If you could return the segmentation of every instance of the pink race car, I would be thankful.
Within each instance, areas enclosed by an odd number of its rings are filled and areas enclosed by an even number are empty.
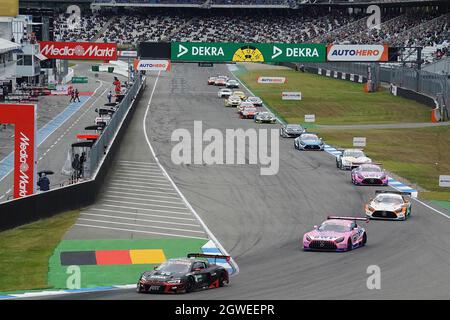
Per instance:
[[[357,225],[355,221],[370,221],[366,218],[329,216],[319,227],[314,226],[314,230],[307,233],[303,236],[303,243],[302,245],[304,250],[331,251],[348,251],[365,245],[367,241],[367,237],[365,229]]]
[[[386,173],[379,165],[371,163],[372,164],[362,164],[356,168],[352,170],[351,175],[351,180],[353,184],[358,185],[367,185],[388,186],[388,178]]]

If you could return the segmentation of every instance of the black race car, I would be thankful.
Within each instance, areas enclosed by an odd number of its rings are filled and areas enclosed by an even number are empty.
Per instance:
[[[293,124],[285,124],[280,130],[280,136],[286,138],[294,138],[298,137],[303,133],[307,131],[300,125],[294,124]]]
[[[186,293],[201,289],[206,289],[222,287],[229,282],[229,275],[227,271],[224,267],[210,263],[206,260],[197,258],[223,259],[230,261],[230,256],[202,254],[192,253],[194,254],[188,254],[187,258],[182,258],[170,259],[158,266],[152,271],[145,271],[141,276],[137,284],[137,293],[147,292],[154,293]]]

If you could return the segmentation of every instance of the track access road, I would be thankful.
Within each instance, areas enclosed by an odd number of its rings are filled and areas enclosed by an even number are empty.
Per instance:
[[[303,252],[300,248],[300,240],[304,232],[319,224],[329,215],[342,215],[363,216],[363,206],[378,188],[353,186],[350,181],[350,173],[337,170],[333,156],[324,152],[300,152],[293,149],[293,139],[280,139],[280,170],[275,176],[260,176],[258,165],[175,165],[171,160],[171,151],[176,142],[171,142],[171,134],[177,127],[193,131],[193,121],[203,121],[203,130],[210,128],[225,129],[258,127],[252,120],[240,120],[234,109],[224,107],[221,99],[217,98],[217,87],[208,86],[205,81],[209,75],[224,74],[232,76],[225,65],[216,65],[212,68],[200,68],[193,64],[174,64],[171,72],[149,77],[148,87],[138,106],[139,111],[149,106],[149,112],[145,121],[150,142],[162,164],[191,204],[221,243],[235,259],[241,272],[231,279],[231,284],[224,288],[174,296],[137,294],[132,288],[52,297],[59,299],[296,299],[450,299],[450,278],[448,274],[450,263],[450,220],[414,200],[411,218],[406,222],[372,221],[367,225],[368,243],[366,247],[343,253]],[[137,153],[147,148],[146,140],[135,136],[143,130],[142,118],[135,116],[122,143]],[[377,265],[381,270],[381,290],[369,290],[366,285],[367,267]],[[259,128],[271,128],[279,125],[260,125]]]

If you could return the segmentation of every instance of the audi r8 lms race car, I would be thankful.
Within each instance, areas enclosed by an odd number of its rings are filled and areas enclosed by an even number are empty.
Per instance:
[[[243,101],[242,103],[241,101],[237,107],[237,111],[240,115],[243,112],[244,108],[250,107],[254,108],[254,106],[251,102],[247,102]]]
[[[368,164],[363,164],[352,170],[351,175],[351,180],[353,184],[358,185],[377,185],[388,186],[388,179],[387,174],[378,164],[366,163]]]
[[[239,82],[236,80],[228,80],[226,83],[226,87],[229,88],[239,88]]]
[[[263,104],[262,100],[258,97],[254,96],[249,96],[251,97],[248,97],[246,101],[253,103],[253,105],[257,107],[261,107]]]
[[[269,112],[263,111],[265,112],[257,112],[254,118],[255,122],[258,123],[276,123],[277,121],[276,117],[271,113]]]
[[[229,98],[225,100],[225,107],[236,107],[240,104],[242,100],[241,101],[240,97],[233,95],[232,95],[228,97]]]
[[[229,256],[202,254],[188,254],[187,258],[182,258],[170,259],[158,266],[153,271],[145,271],[140,277],[138,281],[136,290],[140,293],[144,292],[159,293],[187,293],[195,290],[222,287],[229,282],[229,274],[225,268],[198,258],[221,259],[230,260]]]
[[[299,137],[295,138],[294,143],[294,145],[295,149],[300,150],[316,150],[323,151],[324,149],[324,144],[321,138],[319,138],[316,134],[310,133],[302,133]]]
[[[363,151],[359,149],[346,149],[341,154],[336,157],[336,165],[339,169],[344,170],[352,169],[357,167],[362,164],[367,163],[371,163],[372,161],[371,159],[367,157]]]
[[[241,100],[244,101],[245,101],[247,97],[246,96],[244,92],[242,91],[235,91],[234,90],[233,95],[240,97]]]
[[[221,98],[228,98],[232,95],[232,91],[229,89],[225,88],[218,90],[218,97]]]
[[[210,85],[214,85],[216,80],[216,77],[212,77],[214,76],[210,77],[209,77],[207,82],[209,86]]]
[[[370,200],[369,203],[365,205],[365,213],[368,218],[373,219],[405,220],[410,217],[411,213],[411,196],[409,193],[393,191],[385,191],[377,190],[376,193],[377,194],[375,198]]]
[[[349,251],[355,248],[360,247],[365,245],[367,241],[367,235],[365,229],[358,225],[357,225],[356,221],[368,221],[367,218],[346,217],[330,216],[318,227],[314,225],[314,230],[306,233],[303,237],[303,241],[302,245],[304,250],[333,251]]]
[[[253,106],[245,106],[241,113],[241,118],[249,119],[253,119],[254,118],[256,113],[257,113],[257,109]]]
[[[285,138],[289,138],[287,137],[294,138],[299,137],[300,135],[306,131],[301,125],[295,124],[285,124],[280,130],[280,136],[281,136]]]

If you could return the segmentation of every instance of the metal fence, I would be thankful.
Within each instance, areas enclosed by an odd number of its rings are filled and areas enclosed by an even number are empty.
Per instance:
[[[422,70],[417,70],[412,68],[402,67],[389,67],[378,64],[373,64],[375,68],[374,73],[382,83],[383,82],[392,83],[400,87],[418,92],[419,93],[429,96],[439,101],[439,97],[443,97],[443,102],[445,106],[449,106],[450,100],[450,80],[446,75],[442,75]],[[368,69],[368,63],[357,63],[341,62],[339,63],[309,63],[304,65],[308,67],[342,72],[360,75],[367,77]]]
[[[145,77],[136,76],[133,84],[128,90],[128,91],[118,106],[119,106],[116,112],[112,116],[109,123],[103,131],[99,138],[92,147],[90,151],[90,168],[91,178],[94,178],[97,170],[108,148],[112,142],[124,119],[127,113],[132,105],[132,101],[135,99],[140,87],[145,81]]]

